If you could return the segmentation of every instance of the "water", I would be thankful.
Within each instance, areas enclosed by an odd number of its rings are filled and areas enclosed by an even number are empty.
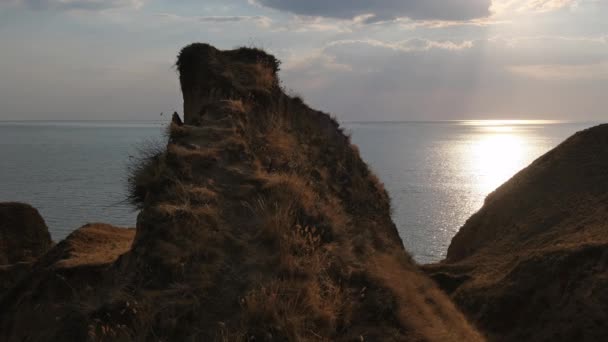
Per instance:
[[[444,258],[451,239],[470,216],[479,210],[488,194],[534,160],[557,145],[575,132],[594,125],[594,123],[564,123],[541,121],[462,121],[456,122],[351,123],[345,125],[352,133],[353,142],[359,146],[361,154],[384,183],[392,199],[394,212],[393,217],[407,250],[421,263],[435,262]]]
[[[393,200],[394,218],[407,250],[421,263],[437,261],[443,258],[452,237],[469,216],[480,208],[486,195],[522,168],[575,132],[594,124],[586,123],[461,121],[457,122],[445,122],[345,123],[346,128],[353,134],[353,142],[358,145],[363,157],[383,181]],[[38,208],[45,219],[55,241],[61,240],[75,229],[89,222],[104,222],[119,226],[134,226],[137,214],[126,202],[126,171],[130,156],[137,154],[137,148],[148,141],[163,139],[163,124],[156,122],[0,122],[0,201],[19,201],[29,203]]]
[[[31,204],[38,209],[49,227],[53,239],[57,242],[79,227],[90,222],[101,222],[128,227],[134,227],[137,213],[125,202],[126,194],[126,171],[130,156],[137,154],[137,150],[147,143],[162,138],[163,127],[160,123],[146,122],[131,123],[125,122],[0,122],[0,201],[18,201]]]

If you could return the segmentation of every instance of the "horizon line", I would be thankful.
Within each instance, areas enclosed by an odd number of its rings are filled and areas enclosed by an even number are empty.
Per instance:
[[[569,123],[602,122],[604,122],[598,119],[585,119],[581,120],[561,119],[470,119],[440,119],[436,120],[420,119],[390,120],[342,120],[338,119],[339,122],[344,123],[430,123],[468,122],[473,125],[478,122],[489,123],[487,122],[514,124],[514,125],[524,123],[542,123],[546,124]],[[0,122],[147,122],[170,121],[169,117],[164,118],[154,119],[16,119],[0,119]]]

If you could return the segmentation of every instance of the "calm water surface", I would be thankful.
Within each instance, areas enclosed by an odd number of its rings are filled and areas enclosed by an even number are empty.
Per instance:
[[[486,195],[522,168],[578,130],[595,125],[591,123],[571,123],[506,121],[461,121],[457,122],[443,122],[345,123],[346,128],[350,131],[364,158],[383,181],[393,200],[394,218],[407,249],[421,263],[437,261],[444,257],[451,238],[468,217],[480,208]],[[163,124],[156,122],[0,122],[0,201],[22,201],[36,206],[45,219],[55,240],[62,239],[75,229],[88,222],[104,222],[120,226],[134,226],[137,214],[126,202],[126,170],[130,157],[137,154],[138,147],[155,140],[162,141]]]
[[[486,196],[524,167],[577,131],[596,125],[592,123],[564,123],[540,121],[461,121],[457,122],[353,123],[344,125],[350,129],[354,143],[358,145],[362,156],[383,181],[392,199],[394,212],[393,217],[407,250],[421,263],[435,262],[444,258],[451,239],[470,216],[481,207]]]
[[[75,229],[89,222],[101,222],[130,227],[134,227],[137,214],[125,201],[126,193],[126,171],[130,156],[137,154],[138,149],[149,142],[162,139],[164,128],[160,123],[146,122],[131,123],[127,122],[0,122],[0,201],[19,201],[29,203],[39,210],[47,223],[54,241],[62,239]]]

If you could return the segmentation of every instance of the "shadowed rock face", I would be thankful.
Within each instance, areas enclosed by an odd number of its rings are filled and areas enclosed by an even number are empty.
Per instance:
[[[237,98],[260,101],[264,98],[268,98],[271,90],[276,87],[277,78],[280,62],[272,56],[261,50],[253,48],[245,48],[229,51],[220,51],[207,44],[197,43],[188,46],[181,51],[178,57],[177,65],[180,75],[180,80],[184,101],[184,121],[188,124],[199,124],[201,116],[205,115],[217,102],[230,98]]]
[[[169,146],[139,176],[148,192],[139,195],[143,209],[139,217],[135,244],[124,264],[135,277],[131,281],[139,285],[135,295],[148,316],[148,330],[169,340],[338,340],[400,341],[405,340],[482,340],[427,277],[421,274],[405,251],[390,216],[390,201],[385,191],[333,119],[284,94],[276,77],[278,62],[259,50],[245,49],[223,52],[202,43],[184,48],[177,62],[184,94],[185,126],[172,126]],[[141,294],[153,290],[157,295],[155,303]],[[158,170],[166,170],[158,177],[149,177]],[[162,312],[154,305],[163,302]]]
[[[104,224],[88,224],[74,232],[25,269],[21,266],[15,265],[12,270],[13,286],[4,293],[0,293],[0,341],[85,341],[91,338],[87,327],[89,323],[88,312],[107,300],[112,293],[113,284],[118,281],[110,270],[117,258],[129,250],[135,233],[134,229],[119,228]],[[0,277],[3,271],[0,267]]]
[[[429,277],[420,272],[405,250],[390,216],[390,203],[388,195],[333,119],[284,94],[275,75],[279,66],[274,58],[256,49],[220,51],[206,44],[194,44],[181,51],[177,64],[184,94],[185,125],[172,124],[168,146],[146,157],[130,177],[133,202],[141,208],[132,249],[111,263],[92,263],[100,253],[70,253],[76,256],[50,263],[66,267],[40,270],[45,279],[32,272],[32,285],[23,283],[0,303],[0,340],[31,340],[184,341],[477,341],[483,340]],[[74,289],[46,287],[42,296],[32,295],[41,290],[41,281],[59,273]],[[33,331],[23,328],[42,312],[49,312],[57,319]]]
[[[451,242],[446,261],[439,264],[427,266],[427,270],[453,297],[460,306],[493,341],[565,341],[584,340],[593,341],[608,340],[608,330],[605,323],[608,319],[608,196],[608,125],[602,125],[578,133],[536,161],[488,196],[482,209],[468,220]]]
[[[52,244],[51,238],[46,225],[43,219],[35,208],[23,203],[0,203],[0,265],[6,265],[21,262],[29,262],[33,261],[48,250]]]

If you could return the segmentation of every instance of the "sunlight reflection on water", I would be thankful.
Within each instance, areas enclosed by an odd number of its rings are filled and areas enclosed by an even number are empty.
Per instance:
[[[534,141],[525,135],[505,130],[506,131],[490,132],[478,135],[471,139],[471,143],[462,154],[464,157],[463,163],[468,163],[473,176],[476,180],[475,184],[479,193],[484,194],[489,193],[507,180],[524,166],[527,161],[526,157],[534,155],[533,147]]]
[[[353,135],[353,142],[358,145],[363,157],[382,180],[392,199],[394,211],[393,217],[406,248],[418,262],[425,263],[438,261],[444,258],[451,239],[470,216],[481,207],[486,196],[524,167],[577,131],[593,125],[592,123],[574,123],[542,120],[528,121],[523,120],[491,121],[474,121],[381,123],[346,123]]]

